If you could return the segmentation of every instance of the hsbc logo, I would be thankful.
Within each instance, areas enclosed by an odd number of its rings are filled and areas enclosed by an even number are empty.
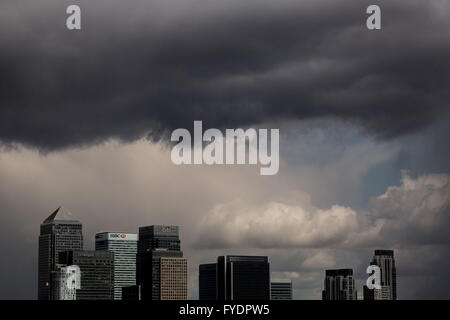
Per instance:
[[[123,234],[111,234],[110,235],[109,234],[110,238],[119,239],[124,239],[128,236],[127,235],[122,233]]]
[[[161,226],[160,231],[161,232],[172,232],[172,227],[170,226]]]
[[[121,233],[115,232],[117,233],[107,232],[103,232],[101,233],[97,233],[95,237],[95,241],[98,242],[110,240],[114,240],[133,241],[137,241],[137,236],[136,234],[128,233]]]

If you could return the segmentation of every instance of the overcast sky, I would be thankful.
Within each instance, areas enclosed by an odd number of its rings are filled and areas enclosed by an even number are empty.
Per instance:
[[[293,279],[296,299],[320,299],[325,268],[354,268],[360,297],[367,266],[375,249],[395,249],[399,299],[448,298],[450,259],[450,177],[448,137],[450,133],[449,95],[450,79],[449,2],[445,0],[334,1],[290,0],[208,1],[204,0],[56,1],[1,0],[0,9],[0,225],[0,299],[35,299],[37,295],[37,248],[40,223],[61,204],[83,223],[86,250],[94,247],[94,232],[109,230],[136,232],[139,226],[155,224],[181,225],[182,247],[189,262],[189,298],[197,298],[198,264],[212,262],[221,254],[268,254],[273,276]],[[260,176],[256,166],[176,166],[171,162],[167,134],[177,127],[192,129],[193,120],[203,120],[204,127],[231,128],[257,126],[280,129],[280,172],[274,176]],[[82,31],[68,31],[65,27],[65,8],[74,2],[82,7]],[[382,7],[382,31],[368,31],[365,26],[367,5],[377,3]]]

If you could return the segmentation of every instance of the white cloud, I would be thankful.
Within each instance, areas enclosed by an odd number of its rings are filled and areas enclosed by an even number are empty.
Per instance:
[[[322,210],[311,206],[307,207],[276,202],[271,202],[261,205],[248,205],[239,199],[229,203],[215,206],[200,222],[199,229],[202,238],[198,240],[198,245],[205,245],[209,247],[227,247],[244,245],[262,248],[291,247],[315,247],[336,244],[345,239],[347,234],[358,229],[357,213],[350,208],[336,205],[326,210]]]
[[[359,212],[349,207],[334,205],[327,209],[321,209],[308,204],[296,204],[272,201],[255,204],[246,203],[239,199],[215,206],[199,223],[199,237],[196,244],[203,247],[212,248],[245,246],[259,248],[283,248],[296,247],[300,248],[335,247],[353,247],[385,245],[389,247],[407,245],[414,238],[413,243],[425,244],[442,238],[443,232],[450,222],[448,211],[450,200],[450,176],[446,174],[435,174],[423,175],[415,179],[403,172],[401,186],[389,186],[385,193],[371,200],[369,212]],[[324,256],[315,257],[326,265],[334,264]],[[312,259],[307,264],[313,265]]]
[[[400,245],[408,243],[420,244],[424,245],[448,240],[447,230],[450,223],[450,175],[446,174],[433,174],[421,175],[415,179],[409,176],[406,171],[402,171],[402,185],[388,187],[386,192],[371,201],[370,208],[373,215],[382,226],[378,236],[382,238],[388,237],[394,243]]]
[[[306,269],[310,269],[314,270],[321,269],[328,269],[332,268],[336,266],[336,262],[334,257],[331,255],[327,253],[321,251],[309,257],[303,262],[302,267]]]

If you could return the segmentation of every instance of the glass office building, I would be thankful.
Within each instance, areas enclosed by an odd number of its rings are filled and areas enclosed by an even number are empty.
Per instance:
[[[324,289],[322,293],[322,300],[357,300],[357,292],[355,289],[355,283],[352,269],[337,269],[333,270],[326,270],[326,276],[324,282]]]
[[[270,300],[270,266],[268,257],[264,256],[218,256],[216,264],[204,264],[199,266],[199,299],[204,300]]]
[[[137,243],[137,234],[112,232],[102,232],[95,235],[95,249],[98,250],[109,251],[114,253],[114,299],[118,300],[122,300],[122,287],[132,286],[136,284],[136,265]]]
[[[60,253],[65,251],[74,250],[83,250],[83,245],[82,224],[72,216],[72,214],[63,207],[59,207],[48,217],[43,222],[40,227],[38,261],[38,300],[49,300],[53,298],[52,287],[52,274],[56,271]]]
[[[137,283],[142,300],[183,300],[187,299],[187,259],[183,258],[183,253],[180,249],[179,226],[174,226],[154,225],[154,226],[139,227],[139,232],[137,264]]]
[[[271,300],[292,300],[292,281],[288,279],[273,279],[271,282]]]
[[[217,263],[212,263],[210,264],[201,264],[199,267],[199,300],[217,300]]]
[[[374,289],[370,290],[365,285],[364,292],[364,300],[397,300],[397,292],[396,269],[394,255],[394,250],[375,250],[373,258],[370,264],[380,267],[381,275],[381,289]]]
[[[60,253],[60,263],[67,265],[76,265],[79,267],[81,274],[81,288],[76,290],[76,300],[114,300],[114,253],[107,251],[68,251],[66,252]]]

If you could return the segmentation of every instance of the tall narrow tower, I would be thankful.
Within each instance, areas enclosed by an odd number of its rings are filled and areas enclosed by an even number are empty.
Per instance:
[[[381,289],[374,289],[374,293],[373,298],[376,300],[396,300],[397,298],[396,268],[395,263],[394,254],[394,250],[375,250],[375,251],[371,265],[376,265],[380,267],[381,273]]]
[[[183,253],[180,249],[179,226],[174,226],[154,225],[154,226],[139,227],[139,233],[137,262],[137,284],[141,286],[142,300],[187,300],[187,259],[183,258]]]
[[[114,300],[122,300],[122,287],[132,286],[136,284],[136,265],[137,243],[137,234],[113,232],[102,232],[95,235],[95,250],[102,250],[114,252]]]
[[[352,269],[335,269],[333,270],[326,270],[326,275],[324,283],[324,289],[322,292],[322,300],[357,300],[357,292],[355,289],[355,282]]]
[[[38,300],[50,300],[52,296],[51,287],[52,282],[51,275],[53,271],[56,271],[59,260],[59,253],[72,250],[83,250],[82,223],[73,218],[72,214],[63,207],[59,207],[47,218],[43,222],[40,227],[39,246],[39,251],[38,256],[39,261],[38,270]]]

